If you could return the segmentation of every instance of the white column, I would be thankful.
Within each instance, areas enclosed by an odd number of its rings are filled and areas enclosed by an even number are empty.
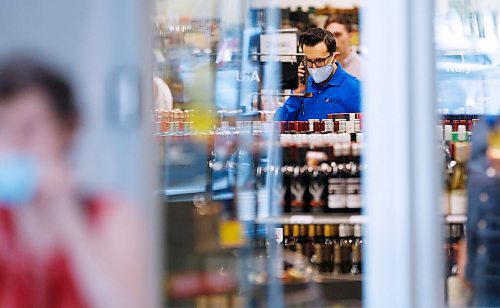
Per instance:
[[[433,38],[434,9],[432,0],[413,1],[409,0],[398,1],[382,0],[378,1],[367,1],[361,14],[363,40],[369,51],[369,59],[364,73],[367,78],[363,86],[363,107],[366,114],[365,128],[367,133],[366,163],[369,167],[366,174],[365,197],[364,201],[368,220],[366,232],[364,303],[367,307],[440,307],[441,274],[440,243],[441,235],[438,222],[437,191],[439,187],[439,178],[436,174],[436,149],[434,141],[434,75]]]

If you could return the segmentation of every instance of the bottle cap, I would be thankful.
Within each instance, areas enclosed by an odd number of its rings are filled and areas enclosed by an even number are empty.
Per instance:
[[[324,233],[323,230],[324,229],[322,225],[315,225],[315,230],[317,231],[315,231],[317,236],[323,236]]]
[[[346,237],[346,233],[345,226],[347,225],[342,224],[340,225],[339,226],[339,236],[342,237]]]
[[[444,128],[444,140],[449,142],[450,141],[452,140],[452,126],[450,125],[445,125]]]
[[[290,225],[286,224],[283,227],[283,233],[284,237],[288,237],[290,234]]]
[[[362,237],[362,228],[360,224],[356,224],[354,227],[354,236],[359,238]]]
[[[333,132],[334,128],[333,121],[332,119],[324,119],[323,122],[325,126],[324,131],[330,133],[328,132]]]
[[[339,236],[342,237],[348,237],[353,236],[353,229],[351,225],[346,224],[342,224],[340,225],[339,226]]]
[[[332,228],[330,225],[325,225],[324,228],[324,235],[325,237],[329,237],[333,235]]]
[[[459,125],[458,128],[458,140],[461,141],[466,141],[467,139],[466,135],[467,131],[466,130],[466,126],[464,125]]]
[[[360,132],[356,134],[356,142],[358,143],[362,143],[364,140],[364,134],[361,132]]]
[[[308,226],[308,236],[310,237],[314,237],[316,236],[316,232],[315,225],[311,225],[313,224],[309,225]]]
[[[301,236],[305,236],[307,235],[306,230],[306,225],[299,225],[299,235]]]

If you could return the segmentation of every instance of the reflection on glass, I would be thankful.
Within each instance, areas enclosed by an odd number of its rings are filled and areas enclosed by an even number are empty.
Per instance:
[[[446,257],[445,275],[446,301],[451,305],[498,306],[498,291],[483,286],[483,281],[488,280],[491,285],[496,284],[496,273],[486,269],[485,275],[474,276],[472,272],[484,270],[488,266],[497,266],[492,263],[478,261],[491,247],[482,246],[483,232],[487,227],[487,215],[481,209],[482,205],[499,196],[498,190],[489,188],[498,185],[498,177],[487,177],[488,169],[492,174],[494,160],[487,156],[489,130],[493,131],[494,124],[488,129],[487,123],[494,117],[482,115],[497,115],[500,111],[500,102],[497,89],[500,85],[500,47],[498,18],[500,10],[498,3],[489,1],[442,0],[437,2],[435,26],[437,84],[437,105],[441,120],[438,131],[442,141],[444,158],[443,212],[445,216],[444,249]]]
[[[322,25],[332,9],[270,8],[263,4],[241,1],[198,1],[186,0],[184,4],[159,0],[157,22],[157,73],[170,87],[174,101],[172,110],[156,110],[153,118],[157,126],[157,137],[161,145],[163,183],[159,191],[163,198],[166,252],[165,261],[165,289],[167,306],[223,307],[343,304],[361,304],[361,200],[360,189],[363,166],[359,156],[362,147],[361,114],[324,114],[324,119],[282,122],[274,121],[275,112],[297,86],[299,65],[304,55],[298,52],[298,33],[314,24]],[[350,15],[357,15],[357,9],[344,11]]]

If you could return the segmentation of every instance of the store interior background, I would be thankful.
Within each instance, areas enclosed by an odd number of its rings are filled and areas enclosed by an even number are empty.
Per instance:
[[[498,114],[500,107],[496,89],[499,85],[499,43],[498,4],[493,1],[453,1],[441,0],[420,5],[384,3],[374,4],[369,1],[265,1],[235,2],[157,1],[157,26],[156,55],[160,55],[154,73],[162,76],[171,87],[174,97],[174,105],[182,108],[185,101],[190,105],[189,93],[193,93],[193,101],[208,102],[204,108],[213,115],[215,127],[221,120],[234,118],[234,111],[240,109],[243,114],[255,101],[242,94],[251,87],[233,77],[246,66],[230,58],[248,46],[244,43],[252,34],[271,29],[303,28],[323,25],[329,14],[338,13],[350,16],[354,23],[352,46],[368,63],[364,69],[367,77],[363,86],[365,112],[379,122],[367,119],[365,132],[372,136],[365,149],[366,160],[371,167],[364,183],[364,216],[370,223],[364,231],[368,240],[364,262],[374,265],[363,272],[364,300],[370,305],[386,302],[424,306],[446,302],[459,304],[461,299],[448,296],[447,278],[456,274],[456,268],[443,270],[450,265],[448,258],[444,261],[439,246],[456,247],[455,238],[450,241],[449,230],[461,229],[467,218],[461,211],[457,216],[447,210],[444,225],[442,218],[442,158],[435,155],[432,145],[435,135],[432,129],[443,114]],[[274,288],[270,277],[263,297],[275,304],[288,303],[290,286],[276,282]],[[282,97],[262,97],[262,120],[284,102]],[[360,303],[361,297],[326,299],[320,290],[318,298],[335,303]],[[202,296],[199,300],[202,305],[218,302],[229,303],[236,299]],[[307,23],[294,21],[292,15],[299,11],[306,16]],[[176,66],[175,56],[192,54],[191,62],[186,62],[186,57]],[[380,295],[381,285],[394,287],[392,294]],[[312,298],[318,296],[315,283],[307,285],[306,290],[311,290]],[[282,9],[272,20],[272,7]],[[401,269],[388,275],[384,272],[386,268]],[[247,286],[249,293],[262,291]],[[258,83],[250,73],[247,81]],[[259,19],[259,10],[269,18]],[[258,267],[249,271],[258,277]],[[254,295],[240,300],[255,301]],[[394,246],[386,246],[392,239]],[[392,186],[391,191],[380,193]],[[384,246],[387,252],[379,252]],[[190,77],[194,70],[196,78]],[[420,168],[423,161],[427,167]],[[215,116],[214,109],[220,110]],[[347,282],[343,287],[349,289]]]
[[[339,0],[321,1],[278,0],[273,1],[173,0],[68,1],[58,0],[50,3],[10,2],[5,10],[0,10],[0,57],[25,49],[68,72],[77,90],[84,114],[83,129],[73,157],[80,176],[87,186],[115,190],[131,198],[143,211],[150,241],[148,261],[151,266],[151,290],[162,304],[213,307],[266,304],[270,306],[310,303],[339,305],[362,304],[368,307],[442,307],[447,299],[444,248],[446,240],[442,217],[443,166],[441,154],[435,152],[435,127],[442,113],[499,114],[500,105],[500,4],[496,0],[376,1]],[[234,126],[240,114],[233,112],[241,106],[251,109],[258,105],[255,99],[241,94],[258,91],[251,73],[248,82],[242,83],[234,79],[243,64],[224,61],[261,27],[280,28],[304,25],[288,23],[281,13],[297,12],[298,7],[321,26],[329,12],[359,13],[354,45],[367,62],[363,93],[363,106],[367,124],[362,128],[368,135],[363,156],[370,168],[363,182],[363,214],[352,217],[327,217],[328,224],[350,222],[363,225],[363,234],[368,240],[363,248],[363,274],[358,276],[332,279],[326,284],[317,279],[307,266],[295,272],[303,280],[292,282],[268,274],[280,267],[283,251],[274,241],[274,228],[286,224],[304,223],[316,219],[306,215],[294,218],[272,210],[263,213],[265,229],[254,228],[256,223],[242,223],[238,215],[248,217],[248,212],[227,214],[224,202],[212,202],[205,190],[211,182],[207,168],[211,153],[208,138],[188,141],[159,132],[151,102],[151,75],[164,79],[172,91],[175,108],[199,111],[193,114],[193,129],[209,131],[220,126],[221,116]],[[261,120],[265,119],[283,100],[263,95]],[[123,100],[110,100],[110,79],[126,84]],[[250,21],[250,8],[269,13],[268,24],[263,24],[257,12]],[[254,137],[240,140],[239,150],[253,149]],[[448,222],[462,226],[467,216],[450,215]],[[208,286],[208,290],[198,293],[188,289],[172,290],[183,285],[200,290]],[[116,104],[127,107],[130,112],[116,115]],[[279,74],[266,79],[271,88],[276,86]],[[242,232],[247,224],[255,229],[252,235]],[[256,234],[268,240],[252,242]],[[249,209],[257,202],[251,198]],[[250,200],[239,194],[239,200]]]

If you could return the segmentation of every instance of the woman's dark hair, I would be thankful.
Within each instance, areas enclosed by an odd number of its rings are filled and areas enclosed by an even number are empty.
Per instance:
[[[312,28],[300,34],[299,41],[299,45],[302,49],[304,45],[309,46],[314,46],[322,42],[324,42],[327,47],[327,50],[331,53],[336,52],[336,44],[335,39],[332,33],[321,28]]]
[[[4,103],[9,99],[17,95],[26,90],[34,88],[42,90],[49,98],[48,102],[54,113],[63,125],[67,125],[71,128],[75,128],[78,120],[78,111],[70,85],[62,75],[38,61],[28,57],[14,57],[1,62],[0,65],[0,104]]]
[[[326,29],[329,25],[333,23],[337,23],[343,25],[348,33],[352,32],[353,26],[353,24],[351,20],[348,16],[344,15],[330,15],[325,23],[324,28]]]

